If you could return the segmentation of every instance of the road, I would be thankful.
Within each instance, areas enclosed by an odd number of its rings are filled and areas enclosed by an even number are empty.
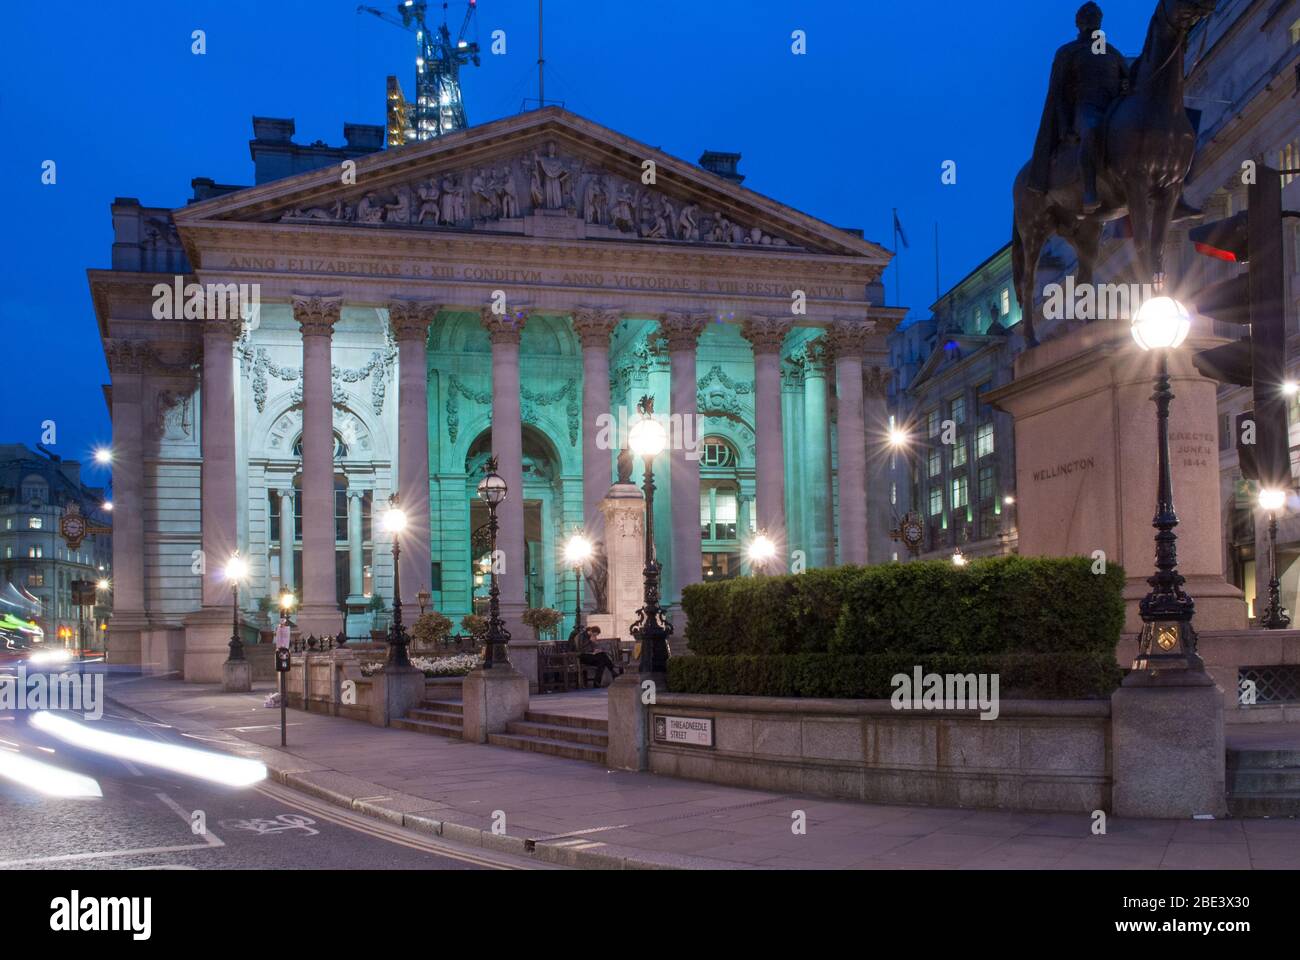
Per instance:
[[[350,869],[451,870],[536,868],[536,864],[503,854],[458,845],[348,811],[267,781],[249,787],[234,788],[73,747],[30,725],[32,712],[0,709],[0,750],[90,777],[97,781],[103,797],[75,798],[52,797],[0,776],[0,869]],[[109,702],[100,721],[83,721],[79,715],[68,715],[94,729],[196,748],[195,742]]]

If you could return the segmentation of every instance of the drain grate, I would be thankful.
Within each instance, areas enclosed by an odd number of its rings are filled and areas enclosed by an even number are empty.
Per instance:
[[[1242,685],[1249,683],[1254,685],[1255,705],[1295,703],[1300,703],[1300,665],[1273,665],[1271,666],[1244,666],[1239,668],[1239,703],[1243,689],[1250,689]]]

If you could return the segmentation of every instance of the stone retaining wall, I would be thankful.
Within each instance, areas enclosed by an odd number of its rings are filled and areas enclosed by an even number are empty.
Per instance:
[[[1111,720],[1110,701],[1002,701],[997,720],[981,720],[975,711],[898,711],[886,700],[838,700],[696,695],[663,693],[649,710],[649,769],[656,773],[745,787],[864,801],[983,808],[1081,812],[1111,808]],[[656,718],[669,716],[712,719],[713,746],[672,745],[656,741]]]

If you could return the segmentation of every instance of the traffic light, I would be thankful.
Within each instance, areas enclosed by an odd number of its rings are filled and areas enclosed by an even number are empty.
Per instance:
[[[1281,180],[1278,170],[1257,164],[1255,183],[1249,186],[1248,209],[1232,217],[1192,229],[1188,235],[1198,252],[1228,262],[1250,265],[1247,273],[1207,286],[1192,298],[1196,311],[1218,321],[1249,326],[1249,335],[1239,340],[1197,353],[1192,362],[1204,375],[1221,382],[1252,387],[1255,428],[1254,457],[1242,459],[1243,474],[1273,489],[1291,489],[1287,400],[1283,389],[1286,376]],[[1237,443],[1240,451],[1242,431],[1238,423]],[[1245,473],[1253,465],[1253,477]]]

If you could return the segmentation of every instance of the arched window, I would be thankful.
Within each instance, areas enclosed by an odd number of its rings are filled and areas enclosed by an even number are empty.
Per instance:
[[[333,452],[333,458],[336,462],[346,457],[348,453],[348,449],[341,436],[337,432],[333,432],[333,439],[334,443]],[[292,446],[292,455],[298,458],[302,458],[302,446],[303,438],[301,433],[295,440]]]

